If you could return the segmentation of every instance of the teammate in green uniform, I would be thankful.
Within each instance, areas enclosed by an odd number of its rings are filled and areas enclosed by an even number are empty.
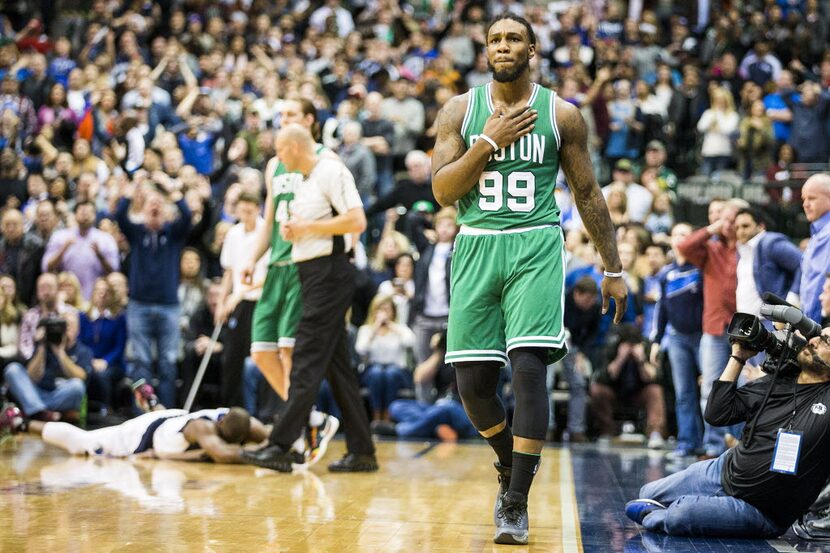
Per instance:
[[[608,310],[610,298],[616,301],[615,323],[625,311],[627,297],[611,219],[590,164],[585,123],[577,109],[546,89],[530,81],[529,64],[535,53],[535,35],[528,21],[508,13],[494,18],[487,30],[487,54],[494,81],[449,100],[439,114],[437,140],[433,156],[433,191],[441,206],[458,202],[460,230],[452,260],[447,359],[456,367],[458,389],[471,421],[496,452],[500,486],[494,511],[496,543],[523,544],[528,540],[527,498],[544,443],[549,410],[546,387],[546,365],[565,354],[563,319],[564,291],[563,238],[554,193],[557,174],[561,165],[585,226],[602,257],[607,272],[602,283],[603,311]],[[496,392],[500,368],[509,361],[513,371],[512,382],[516,403],[512,432]]]
[[[243,281],[250,284],[253,277],[255,262],[270,249],[269,266],[261,297],[256,306],[252,328],[251,356],[253,360],[277,394],[283,399],[287,398],[295,331],[298,323],[301,309],[300,286],[296,268],[291,260],[292,243],[284,240],[280,234],[280,223],[288,220],[291,203],[294,198],[294,186],[303,179],[301,174],[287,171],[282,162],[275,156],[269,160],[265,170],[267,194],[265,208],[265,223],[248,267],[243,270]],[[316,111],[312,103],[302,100],[285,100],[281,112],[281,126],[297,123],[312,131],[316,124]],[[316,153],[326,156],[337,156],[319,144]]]
[[[280,233],[280,223],[288,221],[294,194],[294,186],[303,181],[301,173],[289,172],[276,156],[268,162],[265,172],[267,193],[263,229],[248,266],[242,273],[243,283],[255,286],[260,283],[252,283],[256,261],[270,249],[269,265],[261,296],[256,305],[253,317],[251,343],[251,357],[269,384],[283,400],[287,401],[295,333],[302,310],[299,276],[291,258],[292,243],[284,240]],[[309,465],[315,463],[325,451],[325,447],[339,425],[336,418],[312,410],[307,435],[307,457]],[[280,118],[281,125],[300,124],[314,134],[316,125],[316,108],[309,100],[284,100]],[[322,157],[340,158],[319,143],[315,152]]]

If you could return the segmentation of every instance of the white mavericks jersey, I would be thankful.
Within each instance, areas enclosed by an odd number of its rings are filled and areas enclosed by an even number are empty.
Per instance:
[[[45,423],[42,434],[43,440],[66,450],[73,454],[103,455],[113,457],[126,457],[152,449],[159,455],[171,455],[185,452],[191,447],[182,434],[183,427],[192,420],[201,418],[217,422],[228,412],[227,408],[200,410],[192,413],[179,409],[166,409],[143,414],[122,424],[90,431],[86,431],[65,423]]]
[[[156,429],[152,438],[152,449],[157,457],[169,456],[183,453],[193,446],[185,440],[182,430],[191,420],[204,419],[217,423],[229,412],[228,408],[218,408],[216,409],[206,409],[187,414],[175,416],[166,419]]]

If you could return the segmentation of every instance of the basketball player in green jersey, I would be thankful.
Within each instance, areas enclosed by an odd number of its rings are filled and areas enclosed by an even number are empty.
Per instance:
[[[563,322],[564,288],[563,238],[554,193],[558,169],[563,169],[584,224],[601,256],[606,270],[601,287],[604,313],[612,297],[616,304],[615,323],[625,311],[628,292],[623,281],[612,222],[589,160],[586,125],[577,109],[530,80],[529,62],[535,53],[535,35],[528,21],[507,13],[491,21],[487,33],[487,55],[495,81],[451,99],[439,112],[437,141],[432,159],[434,196],[444,207],[458,202],[460,230],[452,257],[450,307],[446,361],[456,367],[458,391],[471,421],[496,452],[500,486],[494,511],[495,543],[524,544],[528,539],[527,499],[546,435],[549,408],[546,386],[546,365],[566,354]],[[504,409],[497,395],[499,369],[509,361],[512,367],[512,385],[516,401],[513,428],[507,426]]]
[[[302,310],[299,276],[291,258],[292,244],[281,237],[279,223],[288,220],[295,185],[303,181],[302,174],[289,172],[275,155],[268,163],[265,170],[267,194],[265,209],[265,223],[248,266],[242,273],[243,283],[256,285],[252,281],[256,261],[271,247],[269,265],[262,292],[254,311],[251,341],[251,357],[269,384],[284,401],[288,396],[295,333]],[[306,458],[309,465],[316,463],[324,453],[328,442],[336,432],[340,422],[336,418],[313,410],[310,416],[306,439],[307,443]],[[283,126],[296,123],[306,127],[314,136],[316,124],[316,107],[306,99],[284,101],[279,122]],[[319,143],[315,152],[322,157],[340,158]]]

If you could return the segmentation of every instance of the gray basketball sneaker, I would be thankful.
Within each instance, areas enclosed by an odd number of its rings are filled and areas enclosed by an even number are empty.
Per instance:
[[[493,519],[496,526],[498,526],[498,512],[502,505],[503,499],[509,488],[512,471],[512,467],[504,467],[499,462],[495,462],[494,465],[498,473],[499,488],[494,507]]]
[[[518,492],[508,491],[503,497],[501,506],[497,513],[496,530],[494,542],[498,544],[523,545],[528,543],[528,528],[527,497]]]

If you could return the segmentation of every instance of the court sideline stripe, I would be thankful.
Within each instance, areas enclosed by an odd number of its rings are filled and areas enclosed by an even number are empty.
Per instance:
[[[576,509],[577,501],[575,490],[570,450],[562,447],[559,451],[560,485],[560,507],[562,523],[562,544],[564,553],[579,553],[583,551],[577,511]]]

